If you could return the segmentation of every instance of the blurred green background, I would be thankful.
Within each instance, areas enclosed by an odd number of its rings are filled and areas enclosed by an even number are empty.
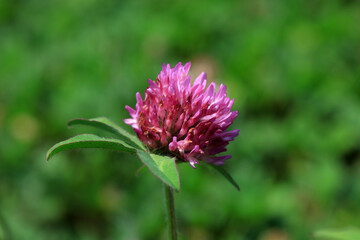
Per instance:
[[[195,170],[186,164],[180,166],[182,189],[176,196],[180,239],[277,240],[311,240],[311,233],[316,229],[341,227],[359,224],[360,203],[360,2],[355,0],[227,1],[206,0],[190,1],[42,0],[0,0],[0,239],[26,240],[161,239],[166,239],[161,182],[147,171],[136,177],[135,172],[142,165],[135,156],[116,152],[92,150],[70,151],[59,155],[47,163],[45,159],[46,151],[55,143],[79,133],[93,131],[86,128],[67,129],[66,124],[68,120],[79,117],[88,118],[106,116],[120,124],[128,115],[123,106],[135,106],[135,92],[146,90],[148,77],[155,80],[163,62],[172,63],[192,61],[191,73],[193,77],[203,71],[208,72],[208,80],[228,85],[228,95],[236,100],[233,109],[240,112],[231,129],[240,129],[240,136],[228,146],[233,157],[225,166],[241,186],[242,192],[238,192],[220,176],[201,167]]]

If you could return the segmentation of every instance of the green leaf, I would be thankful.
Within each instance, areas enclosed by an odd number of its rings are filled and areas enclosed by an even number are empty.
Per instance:
[[[223,168],[220,166],[215,165],[211,164],[206,164],[210,166],[216,170],[226,178],[238,191],[240,191],[240,187],[239,186],[229,173]]]
[[[125,130],[107,118],[103,117],[98,117],[100,118],[88,119],[84,119],[80,118],[71,120],[68,122],[68,126],[79,125],[85,125],[95,127],[109,132],[116,135],[117,136],[123,141],[129,145],[133,146],[135,148],[145,150],[145,148],[141,141],[135,136],[129,133]]]
[[[326,230],[320,230],[316,232],[315,232],[314,236],[316,239],[323,240],[355,240],[360,239],[360,229],[352,228],[348,228],[346,229],[342,229],[336,230],[332,229]]]
[[[134,153],[136,152],[133,147],[120,140],[116,139],[110,139],[102,138],[98,136],[91,134],[82,134],[58,143],[51,147],[47,153],[47,161],[55,154],[65,150],[84,148],[98,148],[109,149],[127,152]]]
[[[136,150],[137,154],[141,160],[150,170],[150,171],[162,181],[169,186],[173,188],[178,191],[180,190],[180,182],[179,173],[176,165],[175,158],[171,158],[167,156],[164,156],[155,154],[151,154],[141,150]]]

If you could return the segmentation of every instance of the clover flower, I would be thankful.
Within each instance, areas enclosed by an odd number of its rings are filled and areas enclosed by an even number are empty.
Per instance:
[[[160,151],[169,155],[176,156],[177,159],[189,162],[194,169],[196,164],[201,160],[216,165],[223,165],[227,159],[231,158],[231,155],[219,156],[214,156],[226,151],[226,147],[238,134],[240,130],[225,131],[233,122],[238,115],[237,111],[230,111],[234,101],[226,96],[226,85],[220,84],[219,90],[215,92],[216,85],[213,81],[206,89],[206,74],[202,73],[197,77],[193,85],[191,85],[191,78],[188,74],[191,65],[190,61],[183,66],[180,61],[173,69],[169,64],[163,65],[156,82],[148,80],[149,85],[145,92],[145,97],[144,101],[138,91],[136,95],[137,102],[135,110],[128,106],[126,108],[132,118],[123,121],[132,127],[140,140],[148,147],[150,151]]]

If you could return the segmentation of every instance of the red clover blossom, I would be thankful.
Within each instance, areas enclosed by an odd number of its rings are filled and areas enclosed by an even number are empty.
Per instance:
[[[226,151],[226,147],[238,134],[240,130],[225,131],[238,115],[237,111],[230,111],[234,101],[226,96],[226,85],[220,84],[219,90],[215,92],[216,85],[213,81],[206,89],[206,74],[202,73],[197,77],[193,85],[191,85],[191,78],[188,74],[191,63],[189,62],[183,66],[180,62],[172,69],[169,64],[163,64],[162,69],[157,78],[157,81],[148,80],[149,85],[145,92],[145,99],[143,100],[139,91],[136,95],[137,102],[135,110],[126,105],[126,109],[130,114],[132,118],[124,120],[126,124],[131,125],[140,140],[152,151],[158,150],[170,155],[176,156],[178,160],[188,161],[193,168],[198,164],[200,160],[216,165],[223,165],[227,159],[231,158],[231,155],[219,156],[215,155]]]

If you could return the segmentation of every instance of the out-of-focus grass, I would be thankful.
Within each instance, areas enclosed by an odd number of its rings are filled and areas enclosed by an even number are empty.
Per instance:
[[[53,143],[89,129],[66,129],[66,122],[71,118],[106,116],[119,123],[129,116],[123,106],[135,104],[135,93],[144,91],[147,85],[147,78],[155,79],[163,62],[192,61],[192,76],[207,71],[210,81],[227,84],[229,97],[236,99],[234,107],[240,114],[231,129],[240,129],[240,136],[228,148],[234,159],[228,161],[226,167],[240,184],[242,190],[239,194],[221,177],[200,167],[196,171],[185,164],[181,166],[182,190],[176,197],[180,235],[181,239],[258,239],[262,240],[307,239],[315,229],[353,225],[358,221],[360,192],[360,31],[359,18],[360,4],[356,1],[267,1],[263,0],[247,1],[116,1],[82,0],[48,1],[30,0],[26,1],[4,0],[0,2],[0,205],[3,216],[15,239],[165,239],[162,192],[160,182],[148,172],[136,177],[135,172],[142,165],[134,156],[113,152],[102,152],[94,150],[74,151],[56,156],[49,163],[45,163],[45,152]]]

